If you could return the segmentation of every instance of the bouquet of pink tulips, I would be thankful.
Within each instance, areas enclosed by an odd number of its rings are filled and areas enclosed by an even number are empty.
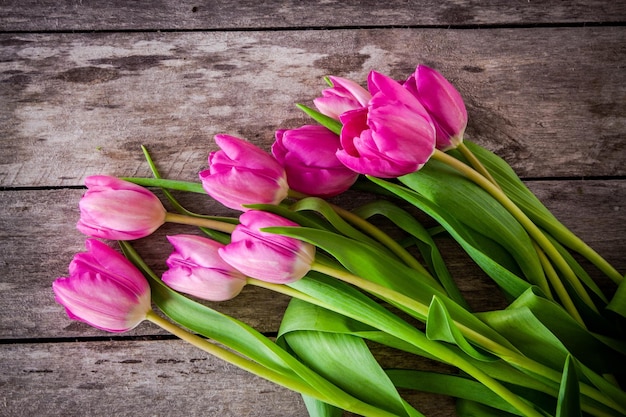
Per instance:
[[[468,115],[460,94],[438,71],[419,65],[403,84],[373,70],[365,87],[344,78],[328,77],[329,86],[311,107],[299,106],[317,123],[278,132],[270,154],[243,140],[226,134],[214,137],[220,150],[209,154],[209,169],[200,172],[198,183],[162,178],[144,148],[154,178],[87,177],[78,229],[89,237],[86,252],[75,255],[67,276],[53,282],[54,293],[71,318],[110,332],[125,332],[146,319],[204,350],[257,375],[301,393],[311,416],[338,416],[344,410],[364,416],[418,416],[422,414],[399,394],[399,387],[455,396],[458,415],[583,416],[626,416],[626,393],[620,387],[626,380],[626,342],[623,331],[626,315],[626,285],[621,273],[558,221],[522,183],[506,162],[480,146],[463,140]],[[500,289],[508,301],[506,309],[473,313],[448,270],[433,235],[447,236],[454,240]],[[275,341],[245,324],[210,307],[201,300],[220,301],[236,297],[249,284],[292,297]],[[187,233],[167,237],[173,248],[164,274],[158,277],[128,241],[147,237],[167,221],[187,225]],[[369,350],[373,343],[450,365],[455,372],[439,373],[410,369],[383,369]],[[229,208],[243,212],[239,217],[228,218],[192,213],[181,205],[171,190],[207,195]],[[368,204],[348,210],[331,203],[329,199],[349,190],[373,196]],[[585,268],[594,267],[616,284],[606,295]],[[160,188],[174,210],[169,212],[148,187]],[[426,228],[417,218],[426,214],[437,225]],[[374,215],[390,223],[381,229],[369,221]],[[119,240],[120,252],[98,239]]]

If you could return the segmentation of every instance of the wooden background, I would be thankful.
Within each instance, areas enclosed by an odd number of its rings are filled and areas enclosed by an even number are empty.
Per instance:
[[[421,62],[439,70],[457,86],[467,103],[470,120],[467,137],[504,156],[541,200],[566,224],[621,270],[626,272],[626,3],[622,0],[570,1],[357,1],[111,1],[7,0],[0,2],[0,302],[0,416],[305,416],[306,412],[299,396],[224,364],[146,324],[124,335],[111,335],[67,319],[62,308],[54,302],[51,281],[65,274],[73,254],[83,250],[84,237],[75,230],[83,180],[88,175],[150,176],[139,147],[146,144],[166,178],[195,180],[213,146],[212,135],[223,132],[243,137],[269,150],[275,129],[302,125],[308,121],[293,105],[298,102],[308,104],[324,88],[323,75],[340,75],[363,83],[369,70],[375,69],[402,80]],[[275,334],[288,299],[259,290],[246,289],[240,297],[217,306],[222,311],[242,319],[270,336]],[[477,310],[496,307],[500,302],[490,283],[453,247],[444,245],[453,273]],[[136,245],[158,272],[170,250],[163,236],[187,230],[166,225],[153,236]],[[451,400],[425,395],[410,395],[410,400],[428,415],[447,416],[454,412]],[[229,213],[206,198],[183,198],[195,209],[217,214]],[[403,365],[408,359],[376,350],[385,365]]]

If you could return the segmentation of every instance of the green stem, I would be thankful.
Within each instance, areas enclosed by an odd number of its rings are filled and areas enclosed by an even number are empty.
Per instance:
[[[428,316],[428,306],[395,291],[352,274],[344,270],[339,270],[330,266],[315,262],[311,269],[333,277],[362,289],[380,298],[391,302],[397,306],[404,306],[406,311],[418,319],[423,320]],[[524,369],[534,374],[544,377],[558,385],[561,381],[561,373],[552,369],[495,342],[461,323],[454,321],[455,325],[469,341],[494,354],[506,362],[518,368]],[[626,412],[620,405],[593,388],[585,384],[580,384],[580,393],[590,398],[622,412]],[[422,345],[414,344],[419,348],[432,353],[436,356],[435,352],[428,350]],[[547,389],[547,393],[558,395],[556,390]],[[491,387],[469,372],[468,373],[488,387]],[[454,362],[448,362],[464,370],[467,371]],[[403,338],[403,335],[394,334],[394,336]],[[362,317],[356,319],[365,322]],[[376,324],[366,323],[376,327]],[[504,395],[502,399],[508,400]]]
[[[576,321],[583,324],[583,320],[575,306],[570,296],[564,286],[557,273],[547,257],[541,248],[537,247],[537,253],[545,273],[548,279],[554,288],[555,291],[563,306]],[[535,247],[536,243],[534,243]]]
[[[576,275],[569,265],[543,233],[510,198],[486,178],[482,175],[461,161],[456,159],[449,155],[437,150],[434,151],[433,158],[447,164],[461,173],[467,178],[474,182],[494,197],[498,201],[514,216],[549,257],[570,283],[583,301],[587,304],[589,308],[598,313],[598,311],[593,302]]]
[[[500,188],[500,187],[495,179],[488,170],[465,144],[461,142],[456,149],[458,149],[463,156],[467,159],[472,167],[497,187]]]
[[[255,375],[297,392],[318,398],[320,397],[320,393],[306,383],[278,373],[263,366],[256,362],[251,361],[235,353],[208,341],[179,327],[160,316],[151,310],[147,314],[146,319],[174,335],[196,347],[218,358],[236,366]],[[329,401],[325,397],[322,401]]]
[[[345,220],[365,232],[388,248],[409,267],[419,272],[429,280],[429,284],[435,288],[445,293],[447,292],[441,285],[420,262],[403,247],[386,233],[365,219],[339,206],[329,203],[333,210]],[[296,199],[302,199],[307,197],[307,195],[291,190],[289,190],[289,197]]]
[[[207,228],[218,231],[228,233],[232,233],[236,225],[234,224],[217,220],[192,216],[185,215],[176,213],[168,212],[166,214],[165,221],[179,224],[190,225]]]

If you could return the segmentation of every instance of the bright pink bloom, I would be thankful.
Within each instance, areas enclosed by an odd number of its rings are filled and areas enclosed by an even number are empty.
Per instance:
[[[111,332],[124,332],[135,327],[146,318],[147,313],[151,310],[150,289],[147,281],[140,271],[128,260],[121,254],[100,241],[93,239],[87,239],[86,244],[87,252],[76,254],[69,266],[69,277],[61,277],[55,280],[52,285],[56,301],[65,307],[68,316],[72,319],[85,322],[94,327]]]
[[[371,98],[371,94],[365,89],[353,81],[341,77],[329,76],[331,82],[333,87],[322,91],[322,97],[314,99],[314,104],[321,113],[334,119],[339,120],[339,116],[346,111],[352,110],[366,106],[368,102]]]
[[[424,65],[419,65],[414,73],[405,82],[404,87],[414,94],[429,113],[435,125],[437,133],[437,149],[444,151],[455,148],[462,142],[468,119],[466,108],[460,94],[452,84],[437,71]]]
[[[85,184],[88,188],[79,203],[80,213],[80,219],[77,225],[78,230],[88,236],[114,240],[131,240],[148,236],[161,226],[165,221],[166,211],[158,197],[144,187],[111,176],[90,176],[85,179]]]
[[[344,113],[340,119],[343,124],[340,138],[342,147],[337,153],[338,159],[349,168],[359,173],[386,178],[396,177],[414,172],[426,163],[435,150],[435,128],[428,113],[415,97],[397,82],[382,74],[371,71],[368,80],[368,87],[373,96],[366,108],[354,110]]]
[[[336,153],[340,146],[339,136],[322,126],[314,125],[306,125],[297,129],[289,130],[277,130],[276,139],[272,147],[272,152],[277,161],[285,168],[289,185],[291,189],[310,195],[324,197],[329,197],[337,195],[347,190],[356,180],[359,174],[344,166],[336,157]]]
[[[272,213],[251,210],[240,215],[240,224],[236,227],[231,236],[231,243],[218,250],[221,257],[229,264],[246,275],[250,277],[268,282],[282,284],[296,281],[303,277],[309,271],[314,260],[315,252],[315,246],[296,239],[259,230],[269,227],[297,226],[297,224]]]
[[[199,175],[204,189],[209,195],[229,208],[243,211],[248,210],[242,205],[251,204],[277,204],[287,197],[288,188],[285,169],[270,155],[254,145],[242,139],[227,135],[220,134],[215,136],[215,140],[221,150],[209,154],[209,169],[202,171]]]
[[[246,277],[241,273],[222,260],[218,253],[218,249],[224,246],[220,243],[200,236],[190,235],[176,235],[167,237],[170,243],[174,246],[174,250],[167,260],[168,270],[163,274],[162,279],[167,285],[178,291],[211,301],[222,301],[231,299],[238,295],[246,283]]]

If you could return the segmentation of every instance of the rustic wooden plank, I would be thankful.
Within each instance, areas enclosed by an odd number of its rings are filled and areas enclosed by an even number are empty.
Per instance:
[[[93,329],[86,325],[68,320],[61,306],[56,304],[50,287],[52,280],[67,273],[67,265],[75,253],[83,250],[84,237],[75,230],[74,225],[78,217],[77,205],[82,190],[0,191],[3,203],[0,207],[0,286],[5,296],[0,298],[0,338],[7,339],[106,337],[106,333]],[[609,181],[539,181],[529,183],[530,187],[562,221],[617,267],[621,271],[626,271],[626,260],[623,255],[626,245],[626,225],[623,221],[623,213],[626,208],[626,180]],[[209,304],[218,310],[243,320],[263,332],[273,332],[277,330],[288,299],[257,288],[246,288],[240,296],[228,302]],[[441,240],[442,249],[451,271],[474,308],[480,310],[502,307],[502,301],[493,285],[454,244]],[[186,227],[166,225],[153,236],[136,242],[136,247],[158,274],[163,271],[165,258],[171,250],[164,237],[168,233],[187,233],[195,231]],[[181,200],[192,208],[212,214],[225,214],[218,206],[207,203],[208,199],[187,198]],[[128,335],[145,335],[164,334],[151,325],[144,323]],[[606,288],[614,288],[602,279]]]
[[[261,3],[249,0],[239,1],[203,2],[186,0],[178,2],[160,2],[157,8],[151,1],[122,1],[100,2],[33,0],[22,1],[10,0],[0,4],[0,29],[8,31],[111,30],[173,30],[275,28],[337,27],[439,25],[488,25],[578,23],[600,22],[605,23],[625,21],[626,13],[622,3],[604,0],[563,2],[556,0],[540,2],[509,2],[502,0],[485,0],[469,4],[428,0],[392,0],[384,2],[368,1],[269,1]]]
[[[223,132],[243,136],[268,150],[276,129],[310,122],[294,107],[295,102],[309,103],[325,86],[321,78],[330,73],[364,81],[369,70],[376,69],[399,79],[407,76],[418,62],[436,67],[457,85],[466,100],[470,117],[468,137],[503,155],[523,176],[540,177],[581,176],[617,176],[625,174],[623,137],[626,132],[626,72],[620,70],[626,61],[626,27],[465,31],[415,29],[201,33],[139,33],[6,35],[0,36],[0,126],[4,151],[0,156],[0,187],[78,185],[87,174],[149,175],[138,146],[146,144],[168,178],[195,179],[213,145],[212,135]]]
[[[0,345],[0,398],[0,414],[13,417],[32,416],[136,416],[199,415],[233,417],[247,416],[286,417],[308,415],[299,395],[227,364],[181,341],[174,340],[166,341],[78,342],[57,343]],[[435,417],[453,415],[454,401],[449,398],[403,391],[403,396],[412,404],[428,415]],[[443,366],[374,346],[372,350],[384,367],[411,367],[427,370],[444,370]]]

